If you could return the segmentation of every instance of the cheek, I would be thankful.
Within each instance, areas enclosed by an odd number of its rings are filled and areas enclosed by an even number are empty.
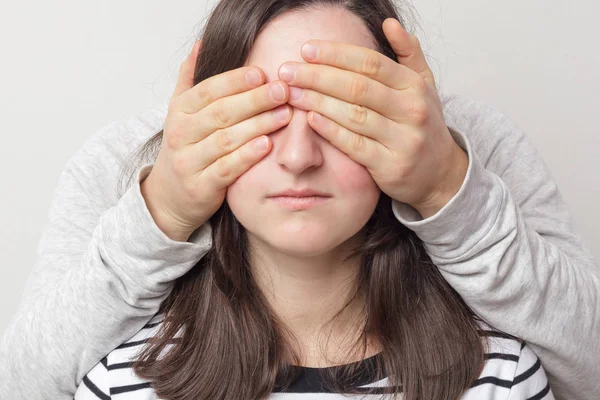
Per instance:
[[[379,192],[379,189],[375,182],[366,168],[348,158],[346,158],[338,161],[333,171],[338,190],[345,195],[350,196],[370,193]]]
[[[256,164],[242,175],[232,184],[227,189],[226,200],[232,210],[236,210],[243,209],[244,205],[248,205],[249,201],[253,199],[259,193],[265,193],[264,182],[264,175],[265,171],[260,171],[260,165]]]

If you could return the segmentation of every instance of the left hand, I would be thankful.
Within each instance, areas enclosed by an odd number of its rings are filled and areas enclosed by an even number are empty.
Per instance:
[[[397,63],[375,50],[339,42],[311,40],[307,43],[317,46],[316,56],[312,57],[306,52],[307,44],[301,50],[308,63],[285,62],[284,66],[293,66],[297,70],[290,81],[279,70],[279,77],[291,85],[291,92],[300,92],[300,98],[288,101],[293,106],[308,112],[308,121],[313,129],[356,162],[365,166],[380,189],[393,199],[409,204],[419,211],[424,218],[434,214],[446,204],[462,186],[468,165],[467,155],[454,141],[445,121],[433,74],[427,64],[417,38],[405,31],[397,20],[390,18],[383,23],[384,33],[398,57]]]

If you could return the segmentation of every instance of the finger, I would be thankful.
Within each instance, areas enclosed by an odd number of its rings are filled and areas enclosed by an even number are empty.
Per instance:
[[[190,137],[188,143],[198,142],[214,132],[229,127],[263,112],[274,108],[286,103],[289,97],[289,87],[284,83],[279,81],[275,81],[252,90],[222,98],[210,104],[199,112],[191,116],[191,121],[188,127],[195,132],[194,137]]]
[[[261,68],[249,66],[245,66],[216,75],[209,77],[192,88],[186,91],[176,98],[175,103],[180,110],[187,114],[195,114],[209,105],[218,100],[232,95],[248,91],[262,85],[264,78],[264,74]]]
[[[225,156],[220,158],[203,171],[199,173],[199,176],[204,176],[214,185],[216,190],[225,189],[236,181],[235,180],[246,172],[266,155],[270,152],[271,142],[267,136],[260,136],[231,153]]]
[[[261,135],[266,135],[276,131],[288,124],[291,119],[292,113],[291,107],[286,104],[271,110],[260,114],[230,127],[216,131],[201,141],[191,146],[187,147],[184,151],[189,151],[189,158],[192,170],[200,171],[206,168],[215,162],[220,158],[234,151],[253,139]]]
[[[395,114],[396,97],[398,92],[377,81],[353,71],[349,71],[326,65],[289,62],[285,62],[280,69],[280,77],[286,78],[286,71],[293,67],[293,74],[287,82],[290,86],[314,90],[350,103],[366,107],[386,116]]]
[[[195,66],[202,40],[201,39],[196,41],[190,53],[181,65],[178,80],[175,88],[172,97],[176,97],[180,95],[185,91],[193,87],[193,82],[195,70]]]
[[[310,111],[307,118],[309,123],[314,130],[337,148],[346,154],[353,160],[371,170],[376,170],[381,162],[384,158],[387,149],[372,139],[356,133],[352,132],[344,127],[314,111]]]
[[[394,143],[398,142],[398,135],[391,135],[392,129],[389,127],[392,121],[378,113],[368,108],[355,104],[351,104],[339,99],[308,89],[302,89],[291,87],[289,104],[302,110],[307,111],[315,111],[351,131],[369,138],[388,148],[393,147]]]
[[[434,76],[426,60],[418,39],[415,35],[408,33],[402,26],[399,21],[393,18],[387,18],[383,24],[383,30],[390,44],[397,56],[398,62],[416,72],[434,88],[436,88]]]
[[[310,40],[302,46],[302,56],[309,62],[332,66],[341,69],[354,72],[373,79],[390,88],[400,90],[407,89],[411,83],[415,72],[407,68],[400,67],[399,64],[377,51],[368,48],[340,42],[320,40]]]

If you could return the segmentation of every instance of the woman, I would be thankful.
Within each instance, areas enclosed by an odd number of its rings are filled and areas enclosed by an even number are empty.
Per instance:
[[[525,339],[539,355],[547,370],[554,391],[565,399],[587,399],[600,397],[597,363],[600,350],[594,323],[598,320],[598,268],[581,239],[573,233],[569,213],[547,166],[524,134],[505,116],[487,106],[455,96],[443,96],[444,116],[454,138],[469,155],[470,165],[462,188],[442,210],[425,220],[409,206],[392,200],[394,216],[422,240],[429,255],[443,275],[476,313],[502,330]],[[98,131],[69,161],[60,178],[50,212],[50,218],[41,239],[39,255],[18,313],[4,336],[0,352],[0,397],[15,399],[47,398],[70,399],[85,375],[106,354],[133,336],[150,320],[173,287],[172,282],[190,270],[212,247],[209,223],[194,232],[187,242],[173,240],[158,228],[141,194],[139,180],[119,198],[114,190],[118,173],[130,152],[162,128],[167,110],[161,108]],[[405,31],[391,28],[385,32],[400,62],[411,70],[428,72],[417,39],[405,41]],[[251,15],[244,2],[235,3],[239,15]],[[147,177],[150,165],[138,171],[138,178]],[[236,20],[228,32],[235,33],[243,21]],[[304,111],[296,102],[295,114]],[[380,20],[373,30],[382,29]]]
[[[235,75],[248,72],[247,66],[259,66],[272,83],[284,74],[280,64],[298,57],[301,45],[312,37],[364,47],[389,55],[393,53],[380,30],[373,36],[367,27],[378,27],[394,12],[388,1],[349,3],[320,2],[307,7],[289,6],[290,2],[224,0],[219,4],[207,26],[193,84],[185,93],[177,90],[163,131],[147,144],[148,149],[164,135],[159,154],[141,189],[152,215],[163,231],[176,240],[185,240],[210,217],[214,247],[191,272],[178,279],[159,316],[133,338],[113,351],[87,375],[74,398],[146,398],[183,399],[260,399],[273,394],[274,398],[313,398],[331,393],[369,395],[402,393],[404,399],[497,399],[554,398],[536,355],[520,341],[493,330],[476,317],[433,265],[418,237],[394,218],[390,198],[372,176],[382,176],[353,160],[361,155],[345,153],[307,124],[306,108],[315,92],[306,91],[298,98],[283,84],[281,97],[268,98],[268,87],[231,96],[230,115],[224,116],[215,112],[219,99],[231,95]],[[234,172],[225,175],[216,170],[219,137],[209,116],[220,116],[229,136],[220,143],[230,148],[261,135],[260,128],[284,125],[271,134],[272,150],[238,178],[230,158],[222,158],[221,167]],[[295,110],[277,121],[271,112],[247,120],[235,105],[250,104],[269,109],[287,99]],[[401,198],[426,215],[434,205],[428,196],[407,188]],[[438,153],[428,156],[451,163],[452,147],[445,149],[449,135],[437,139]],[[214,176],[224,179],[225,199],[211,192]],[[333,84],[336,77],[315,69],[313,77]],[[429,182],[438,174],[429,172],[418,190],[440,187]],[[250,159],[250,147],[239,148],[240,158]],[[380,72],[392,65],[381,62]],[[245,23],[237,23],[238,15],[244,15]],[[194,185],[204,193],[192,194]],[[195,126],[194,134],[182,128]],[[235,34],[229,27],[240,25]]]

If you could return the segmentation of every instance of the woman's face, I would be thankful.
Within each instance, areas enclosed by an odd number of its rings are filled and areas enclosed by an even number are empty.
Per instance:
[[[316,256],[330,251],[357,234],[370,218],[379,199],[380,191],[365,167],[355,162],[312,129],[307,121],[307,112],[293,107],[293,117],[288,125],[269,135],[273,143],[271,152],[239,178],[228,188],[226,200],[235,216],[246,229],[251,243],[265,245],[272,250],[303,257]],[[257,39],[246,64],[261,67],[266,74],[267,82],[278,80],[278,69],[284,61],[305,62],[301,55],[301,46],[310,39],[333,40],[376,49],[372,36],[360,18],[343,9],[328,7],[283,14],[266,26]],[[318,203],[303,209],[284,206],[270,196],[288,189],[300,189],[309,188],[324,192],[331,196]]]

